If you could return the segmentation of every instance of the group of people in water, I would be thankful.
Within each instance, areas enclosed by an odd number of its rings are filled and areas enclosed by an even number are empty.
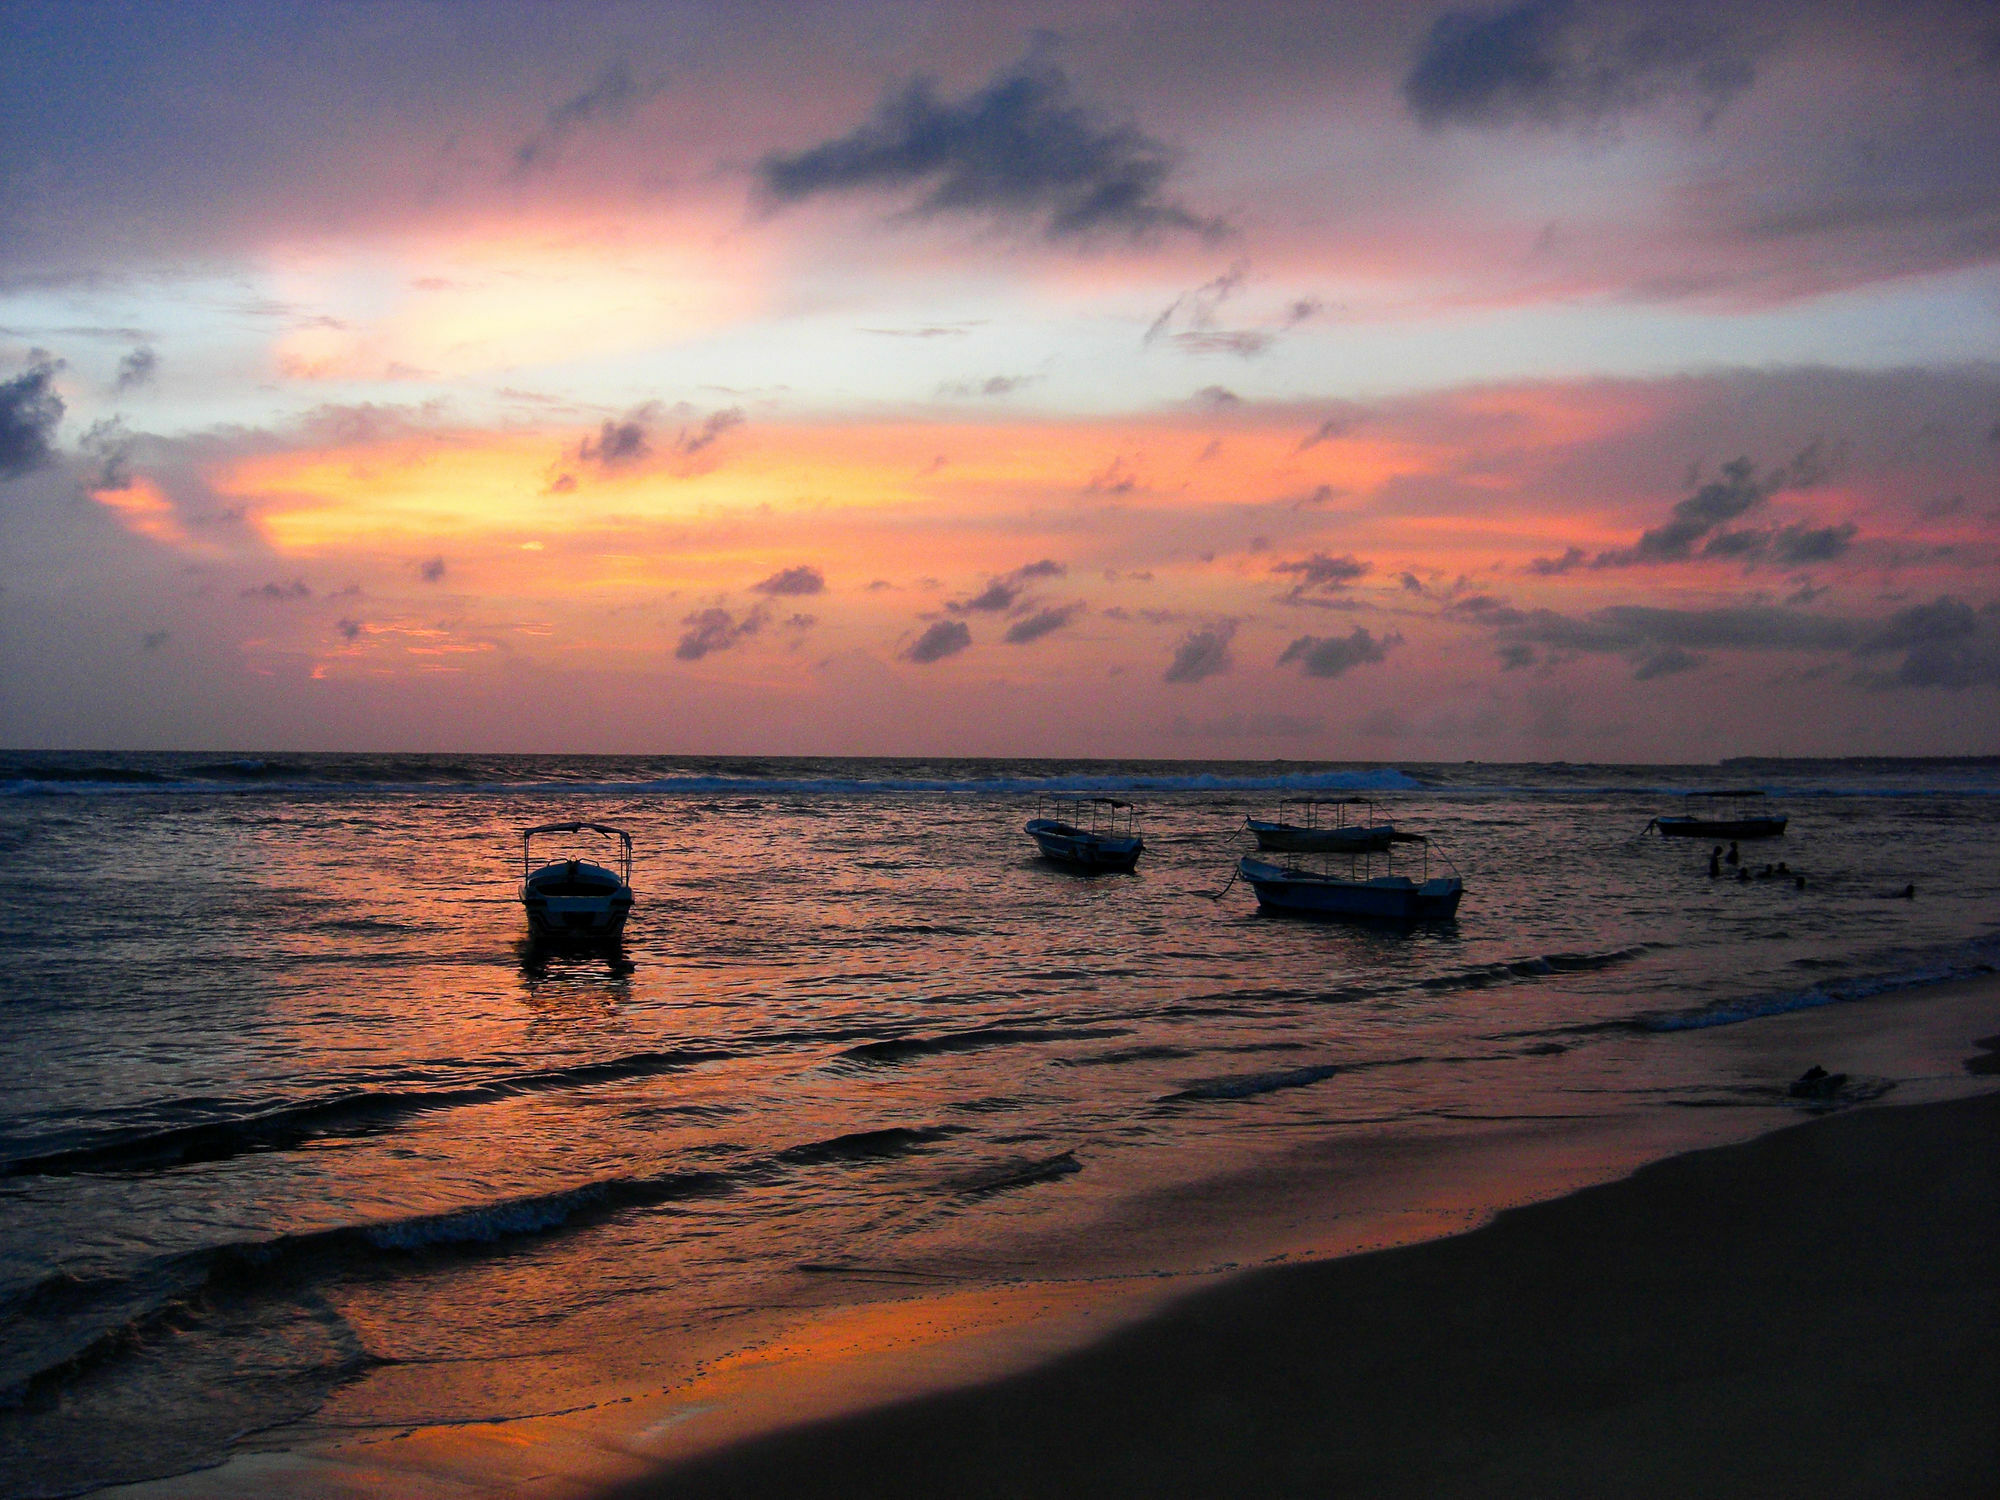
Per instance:
[[[1739,882],[1777,878],[1791,880],[1799,891],[1807,888],[1806,875],[1791,870],[1786,862],[1766,863],[1762,870],[1753,875],[1750,866],[1743,864],[1738,842],[1732,840],[1725,851],[1721,843],[1713,846],[1709,859],[1709,878],[1723,878],[1725,865],[1736,869],[1735,879]],[[1914,900],[1916,892],[1912,882],[1899,892],[1894,893],[1896,898]]]
[[[1713,879],[1722,877],[1725,864],[1736,869],[1736,879],[1740,882],[1749,882],[1755,879],[1790,879],[1798,890],[1803,890],[1808,886],[1805,874],[1791,871],[1785,862],[1767,863],[1762,870],[1753,876],[1751,869],[1743,864],[1738,843],[1731,840],[1725,853],[1723,846],[1718,844],[1712,848],[1709,860],[1709,876]]]

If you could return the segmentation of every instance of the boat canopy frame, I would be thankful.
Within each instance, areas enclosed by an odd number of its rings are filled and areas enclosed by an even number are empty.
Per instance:
[[[1416,884],[1426,884],[1431,879],[1430,864],[1434,853],[1442,866],[1445,877],[1463,879],[1462,874],[1446,851],[1431,836],[1398,830],[1389,835],[1389,847],[1385,849],[1282,851],[1281,868],[1290,873],[1361,884],[1377,878],[1393,878],[1396,874],[1394,849],[1396,845],[1417,845],[1421,872]],[[1345,861],[1346,874],[1337,874],[1333,867],[1334,860]]]
[[[1136,807],[1131,801],[1104,795],[1057,793],[1045,793],[1036,798],[1035,821],[1046,820],[1069,826],[1082,834],[1105,839],[1136,838]]]
[[[633,857],[633,841],[629,832],[611,825],[588,821],[570,821],[543,824],[524,829],[521,836],[524,880],[533,872],[530,850],[531,842],[536,836],[590,832],[612,837],[619,841],[617,872],[623,884],[630,886]]]
[[[1365,828],[1393,820],[1383,818],[1378,802],[1372,797],[1353,795],[1336,797],[1304,795],[1283,798],[1278,802],[1276,826],[1298,828],[1308,832],[1337,831],[1350,827]],[[1332,823],[1319,824],[1318,809],[1323,807],[1335,809]],[[1303,822],[1290,823],[1286,816],[1287,809],[1294,807],[1303,809]],[[1351,807],[1364,808],[1368,811],[1349,824],[1345,810]]]

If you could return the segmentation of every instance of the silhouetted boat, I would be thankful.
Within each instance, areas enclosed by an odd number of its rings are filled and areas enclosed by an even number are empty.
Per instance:
[[[1045,858],[1089,870],[1131,871],[1143,849],[1143,840],[1135,831],[1135,807],[1129,802],[1105,796],[1074,797],[1054,796],[1037,805],[1037,814],[1024,827]]]
[[[1691,812],[1655,817],[1647,827],[1656,828],[1663,837],[1696,837],[1739,840],[1780,836],[1785,832],[1789,818],[1757,810],[1764,793],[1757,789],[1718,789],[1687,792]]]
[[[1280,802],[1276,822],[1246,819],[1260,850],[1278,852],[1362,852],[1387,850],[1395,833],[1394,823],[1382,818],[1374,801],[1363,797],[1319,798],[1305,797]]]
[[[591,822],[558,822],[528,828],[522,833],[524,878],[519,892],[532,932],[538,938],[607,939],[619,937],[635,900],[629,883],[632,865],[632,839],[622,829]],[[616,870],[571,855],[531,869],[530,846],[536,837],[589,832],[617,840]]]
[[[1419,875],[1395,872],[1392,852],[1378,861],[1372,853],[1346,857],[1344,873],[1335,873],[1333,858],[1323,858],[1317,869],[1296,858],[1281,864],[1249,854],[1239,859],[1239,874],[1252,888],[1262,909],[1298,915],[1410,922],[1453,917],[1463,894],[1463,881],[1447,857],[1422,835],[1395,833],[1390,842],[1421,847]],[[1433,876],[1429,867],[1434,854],[1448,873]]]

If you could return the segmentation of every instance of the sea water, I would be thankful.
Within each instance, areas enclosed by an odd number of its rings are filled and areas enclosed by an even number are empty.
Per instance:
[[[1720,1065],[1713,1034],[1810,1007],[1867,1006],[1923,980],[1989,971],[2000,951],[2000,760],[1763,762],[1707,767],[271,755],[259,757],[10,753],[0,758],[0,1494],[41,1497],[189,1470],[260,1442],[557,1412],[651,1382],[770,1312],[866,1296],[869,1280],[974,1286],[1064,1275],[1122,1203],[1314,1150],[1473,1121],[1613,1118],[1696,1108],[1787,1118],[1786,1081]],[[1401,930],[1263,917],[1233,870],[1246,816],[1271,816],[1285,795],[1369,795],[1402,827],[1430,835],[1466,880],[1456,921]],[[522,827],[563,818],[611,822],[634,836],[636,907],[620,950],[547,954],[529,944],[518,898]],[[1077,875],[1038,859],[1021,826],[1050,790],[1134,799],[1147,849],[1135,874]],[[1709,842],[1647,835],[1648,821],[1716,779],[1761,787],[1792,825],[1712,878]]]

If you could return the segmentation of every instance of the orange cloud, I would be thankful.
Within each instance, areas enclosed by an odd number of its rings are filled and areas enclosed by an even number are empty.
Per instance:
[[[182,525],[172,502],[154,481],[143,477],[135,477],[123,487],[94,489],[89,492],[91,499],[110,510],[128,531],[164,545],[187,549],[199,546]]]

